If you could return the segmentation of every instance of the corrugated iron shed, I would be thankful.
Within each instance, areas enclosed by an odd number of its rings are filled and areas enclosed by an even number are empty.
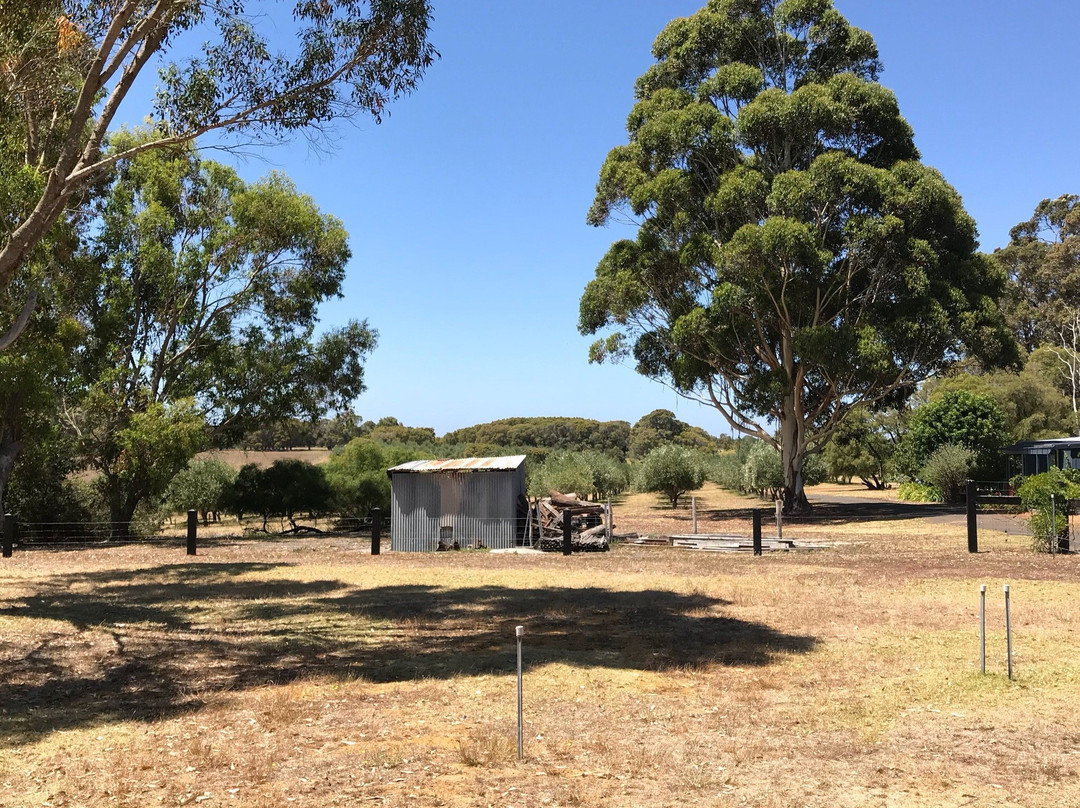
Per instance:
[[[524,455],[508,457],[410,461],[387,470],[391,483],[391,548],[400,551],[434,551],[441,545],[462,547],[481,546],[493,549],[515,547],[522,539],[526,509]]]

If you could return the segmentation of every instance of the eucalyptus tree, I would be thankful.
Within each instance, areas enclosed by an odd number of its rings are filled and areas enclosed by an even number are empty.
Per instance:
[[[922,381],[968,350],[978,350],[989,360],[1009,356],[1011,343],[996,303],[1005,283],[1001,271],[976,253],[976,230],[957,193],[937,171],[920,163],[911,128],[900,114],[894,94],[877,82],[881,66],[872,36],[852,26],[825,0],[712,0],[696,14],[670,22],[653,44],[656,63],[636,82],[636,102],[627,121],[629,142],[612,150],[604,163],[588,221],[595,226],[626,217],[637,227],[636,238],[617,241],[600,262],[581,299],[579,328],[584,333],[604,333],[589,351],[592,361],[632,357],[639,372],[716,407],[735,431],[770,442],[782,451],[785,509],[807,508],[801,473],[807,453],[817,452],[854,406],[882,407],[903,399]]]
[[[1080,308],[1080,196],[1068,194],[1052,199],[1044,199],[1036,207],[1032,217],[1011,229],[1009,245],[994,252],[994,258],[1007,274],[1010,282],[1003,304],[1008,320],[1021,344],[1031,352],[1045,344],[1056,345],[1071,342],[1077,312]]]
[[[291,7],[291,20],[265,26],[266,5],[237,0],[4,0],[0,16],[0,139],[10,148],[0,148],[3,174],[17,176],[23,191],[16,206],[0,206],[0,291],[5,290],[35,252],[51,226],[64,217],[78,195],[112,165],[147,151],[189,143],[208,133],[218,132],[221,145],[240,145],[302,133],[318,135],[336,118],[367,112],[378,122],[390,101],[414,88],[436,55],[427,38],[431,11],[428,0],[298,0]],[[147,115],[157,122],[150,136],[121,148],[107,147],[117,113],[151,63],[171,53],[192,54],[160,66],[156,93]],[[10,342],[26,325],[37,296],[30,289],[18,315],[0,326],[0,348]]]
[[[279,173],[247,184],[230,168],[199,158],[190,145],[145,152],[116,163],[95,204],[93,234],[80,258],[96,292],[80,312],[89,329],[80,356],[87,389],[67,410],[68,425],[79,435],[85,462],[99,472],[114,524],[128,524],[140,500],[163,494],[170,478],[187,464],[211,432],[240,434],[259,425],[297,417],[314,422],[328,411],[345,409],[363,389],[363,364],[377,337],[364,321],[316,334],[319,303],[339,295],[350,255],[345,227]],[[135,444],[154,451],[134,452]]]

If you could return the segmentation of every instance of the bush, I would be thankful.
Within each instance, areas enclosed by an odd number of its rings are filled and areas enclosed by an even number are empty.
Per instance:
[[[952,503],[961,501],[965,488],[965,484],[976,461],[976,451],[951,443],[940,446],[932,453],[919,473],[919,477],[938,491],[945,502]]]
[[[662,493],[667,496],[673,509],[677,507],[679,497],[683,494],[701,487],[705,479],[705,472],[695,452],[687,448],[675,445],[665,445],[657,448],[648,453],[641,464],[638,475],[638,484],[641,491]]]
[[[757,442],[749,453],[742,470],[742,491],[757,493],[762,498],[774,500],[778,499],[784,487],[784,479],[781,455],[775,448],[763,442]]]
[[[1000,479],[1003,462],[999,449],[1009,441],[1006,416],[991,397],[963,391],[954,391],[946,393],[914,411],[910,419],[909,430],[900,443],[896,457],[897,470],[910,477],[917,477],[937,449],[946,444],[955,444],[974,451],[976,455],[973,473],[980,479]]]
[[[306,513],[314,515],[325,511],[331,503],[332,491],[322,468],[299,460],[277,460],[270,468],[262,469],[251,463],[241,468],[232,484],[227,488],[223,498],[226,508],[242,519],[245,513],[255,513],[262,517],[264,531],[270,516],[286,517],[295,530],[295,515]]]
[[[551,489],[564,493],[576,493],[583,497],[588,496],[601,499],[621,493],[627,488],[629,475],[625,464],[602,452],[594,451],[569,452],[565,451],[554,451],[538,466],[528,467],[528,491],[531,496],[545,497]]]
[[[1064,505],[1068,499],[1080,498],[1080,471],[1073,469],[1064,469],[1052,468],[1047,472],[1029,477],[1023,480],[1017,491],[1022,501],[1024,508],[1032,513],[1031,522],[1033,537],[1032,546],[1035,551],[1048,552],[1051,548],[1051,539],[1056,530],[1058,537],[1067,536],[1068,522]],[[1057,507],[1051,509],[1051,494],[1056,499]],[[1050,517],[1053,509],[1055,518]]]
[[[217,512],[224,509],[224,493],[236,477],[236,472],[222,460],[212,459],[194,459],[171,480],[167,493],[166,499],[174,511],[186,512],[193,509],[200,513],[204,524],[208,523],[208,515],[213,512],[216,520]]]
[[[897,491],[898,500],[910,502],[943,502],[942,494],[933,486],[915,482],[906,482],[899,485]]]
[[[344,514],[366,516],[372,508],[380,508],[383,513],[388,513],[391,505],[391,484],[385,470],[406,461],[430,457],[429,453],[405,447],[384,445],[365,438],[355,438],[344,447],[334,452],[325,467],[326,478],[332,490],[335,509]]]

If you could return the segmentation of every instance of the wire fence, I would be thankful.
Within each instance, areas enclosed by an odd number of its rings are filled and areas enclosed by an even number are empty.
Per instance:
[[[383,535],[389,534],[390,517],[338,517],[327,519],[268,520],[265,527],[260,519],[226,525],[215,522],[204,523],[189,517],[187,524],[170,522],[162,526],[138,521],[22,521],[8,514],[0,527],[0,542],[7,556],[11,549],[97,547],[135,545],[182,546],[185,541],[197,540],[201,542],[233,541],[241,539],[270,540],[302,535],[371,537],[377,521]]]

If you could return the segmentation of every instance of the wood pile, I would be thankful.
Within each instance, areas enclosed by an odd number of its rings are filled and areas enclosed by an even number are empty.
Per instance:
[[[563,550],[563,513],[569,509],[571,516],[571,543],[573,551],[604,551],[609,549],[604,505],[579,499],[576,494],[565,494],[552,490],[548,497],[537,500],[536,509],[538,531],[533,533],[534,544],[542,550],[559,551]]]

